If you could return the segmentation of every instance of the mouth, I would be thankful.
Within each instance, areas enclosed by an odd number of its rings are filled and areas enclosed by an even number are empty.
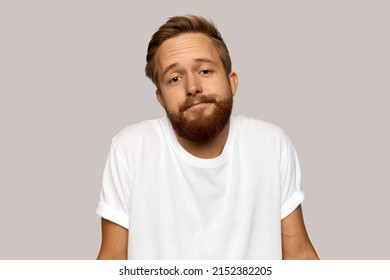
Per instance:
[[[200,96],[197,98],[188,98],[184,103],[179,109],[179,112],[182,113],[188,110],[189,111],[197,109],[200,109],[207,108],[210,104],[215,103],[216,103],[216,101],[213,97],[209,96]]]
[[[212,103],[210,102],[196,102],[192,103],[189,107],[188,106],[186,110],[191,110],[204,108],[208,106],[208,105]]]
[[[192,103],[190,107],[196,106],[200,104],[204,104],[207,102],[194,102],[193,105]]]

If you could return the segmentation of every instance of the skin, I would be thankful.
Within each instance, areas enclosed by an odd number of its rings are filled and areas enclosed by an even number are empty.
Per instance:
[[[227,76],[217,50],[208,37],[199,33],[186,33],[167,40],[161,45],[157,52],[157,69],[159,84],[156,95],[158,101],[165,110],[178,112],[180,104],[191,95],[207,94],[212,95],[218,100],[225,98],[231,94],[235,96],[238,84],[237,74],[232,72]],[[304,224],[302,209],[300,206],[281,221],[283,259],[318,259],[318,255],[311,243]],[[102,218],[102,245],[97,259],[127,259],[128,238],[129,230]],[[212,158],[220,155],[226,142],[229,130],[229,123],[219,135],[206,144],[197,144],[177,136],[179,142],[189,153],[201,158]],[[214,109],[214,104],[196,104],[184,112],[185,117],[191,119],[195,117],[197,110],[203,110],[203,114],[210,114]]]
[[[157,69],[159,84],[159,88],[156,92],[156,96],[158,101],[164,109],[175,112],[179,112],[179,107],[190,95],[194,96],[199,95],[211,95],[215,97],[217,101],[231,95],[235,96],[238,85],[238,78],[236,73],[232,72],[227,76],[224,67],[217,50],[209,37],[200,33],[186,33],[167,40],[161,45],[156,54],[157,60]],[[220,134],[208,143],[204,144],[195,143],[177,136],[178,141],[188,152],[197,157],[204,158],[212,158],[218,156],[222,151],[228,137],[229,125],[228,123]],[[196,111],[202,110],[205,115],[210,114],[214,109],[215,105],[211,103],[195,105],[184,112],[184,116],[189,119],[196,118]]]
[[[102,218],[101,221],[102,236],[102,240],[100,249],[99,253],[97,257],[98,260],[126,260],[128,257],[128,230],[121,226],[108,220]]]
[[[290,214],[281,221],[282,241],[282,256],[284,260],[318,260],[319,258],[310,240],[305,227],[301,204]]]

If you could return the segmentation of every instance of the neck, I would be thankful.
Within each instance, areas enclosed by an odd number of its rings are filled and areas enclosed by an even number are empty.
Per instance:
[[[230,120],[222,131],[214,138],[209,141],[205,143],[199,143],[188,140],[183,138],[179,136],[175,133],[179,143],[185,150],[194,156],[201,158],[208,159],[217,157],[221,154],[226,143],[229,134]]]

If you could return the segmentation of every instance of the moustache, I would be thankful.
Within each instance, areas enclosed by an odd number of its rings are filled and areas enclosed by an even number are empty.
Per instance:
[[[202,95],[198,97],[193,97],[187,98],[183,104],[179,107],[179,112],[182,113],[190,107],[195,103],[216,103],[216,99],[215,98],[211,96],[206,96]]]

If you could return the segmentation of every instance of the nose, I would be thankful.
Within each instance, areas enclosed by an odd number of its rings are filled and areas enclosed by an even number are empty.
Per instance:
[[[191,74],[187,76],[187,80],[186,87],[187,95],[196,95],[202,92],[202,89],[201,82],[197,76]]]

